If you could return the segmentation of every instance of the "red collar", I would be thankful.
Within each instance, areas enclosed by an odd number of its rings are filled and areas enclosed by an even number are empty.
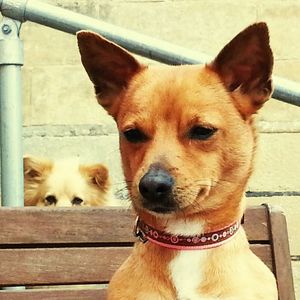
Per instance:
[[[217,231],[205,233],[197,235],[190,236],[180,235],[175,235],[158,230],[145,223],[137,217],[134,229],[134,235],[140,239],[144,243],[148,241],[161,246],[172,249],[181,250],[201,250],[213,248],[220,246],[231,239],[235,235],[238,230],[240,226],[240,222],[236,222],[229,225],[228,226]]]

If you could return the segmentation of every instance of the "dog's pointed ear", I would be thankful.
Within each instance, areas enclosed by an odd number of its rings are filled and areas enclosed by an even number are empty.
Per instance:
[[[30,156],[25,156],[23,157],[23,161],[24,177],[25,181],[28,181],[41,182],[44,178],[45,173],[50,170],[52,165],[50,161],[45,160]]]
[[[116,106],[119,94],[125,89],[133,76],[142,69],[142,65],[128,52],[124,49],[95,33],[87,31],[81,31],[77,33],[77,39],[82,63],[90,79],[93,83],[99,104],[103,106],[110,114],[114,115],[114,106]]]
[[[269,42],[269,35],[266,23],[257,23],[250,26],[240,33],[229,43],[223,48],[212,63],[207,66],[217,73],[218,73],[226,88],[232,94],[235,104],[242,115],[246,119],[258,110],[270,97],[272,93],[272,82],[271,77],[273,66],[273,57]]]
[[[107,191],[110,188],[109,171],[104,165],[100,164],[96,164],[92,165],[84,165],[80,167],[81,172],[83,172],[88,178],[91,183],[99,189],[103,191]]]

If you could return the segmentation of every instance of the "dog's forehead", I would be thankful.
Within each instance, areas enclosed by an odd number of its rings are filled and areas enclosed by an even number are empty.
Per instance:
[[[233,108],[230,98],[218,76],[204,66],[195,65],[191,66],[155,67],[157,66],[147,68],[143,73],[133,80],[121,109],[119,121],[129,123],[139,119],[142,121],[155,117],[156,120],[161,116],[164,120],[172,118],[178,119],[179,116],[187,119],[198,118],[205,122],[209,123],[212,119],[220,119],[224,113],[224,107],[229,106],[229,110]]]
[[[62,194],[68,194],[71,196],[75,194],[82,194],[86,187],[86,183],[84,178],[79,171],[79,162],[77,158],[70,158],[72,159],[61,160],[57,160],[54,164],[52,171],[47,178],[46,183],[49,189],[57,195]]]

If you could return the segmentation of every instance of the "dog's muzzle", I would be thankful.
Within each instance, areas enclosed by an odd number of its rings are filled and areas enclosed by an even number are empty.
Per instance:
[[[141,179],[139,183],[139,191],[142,197],[142,203],[145,208],[152,211],[159,213],[168,213],[173,211],[177,209],[177,205],[173,198],[173,187],[175,182],[173,178],[169,173],[169,172],[160,167],[156,166],[151,166],[148,171]]]

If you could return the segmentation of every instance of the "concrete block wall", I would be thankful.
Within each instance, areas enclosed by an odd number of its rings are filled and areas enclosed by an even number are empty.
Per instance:
[[[23,68],[24,112],[24,152],[35,155],[56,158],[66,156],[80,156],[83,161],[94,162],[102,161],[110,167],[115,190],[119,190],[124,184],[121,171],[118,150],[118,135],[113,121],[95,101],[92,86],[80,63],[75,37],[27,21],[22,27],[22,37],[25,47],[25,64]],[[243,1],[231,0],[152,0],[48,0],[44,2],[63,7],[81,13],[182,46],[214,56],[234,36],[241,30],[255,21],[266,21],[269,25],[271,41],[275,59],[274,74],[300,82],[300,1],[294,0]],[[300,224],[300,180],[300,108],[271,99],[258,115],[258,125],[260,129],[260,144],[257,157],[256,170],[249,185],[249,190],[253,192],[266,192],[267,197],[248,198],[249,205],[265,202],[281,205],[287,215],[292,255],[296,258],[293,262],[295,281],[297,281],[297,295],[300,300],[300,262],[295,260],[300,256],[300,238],[297,230]]]

